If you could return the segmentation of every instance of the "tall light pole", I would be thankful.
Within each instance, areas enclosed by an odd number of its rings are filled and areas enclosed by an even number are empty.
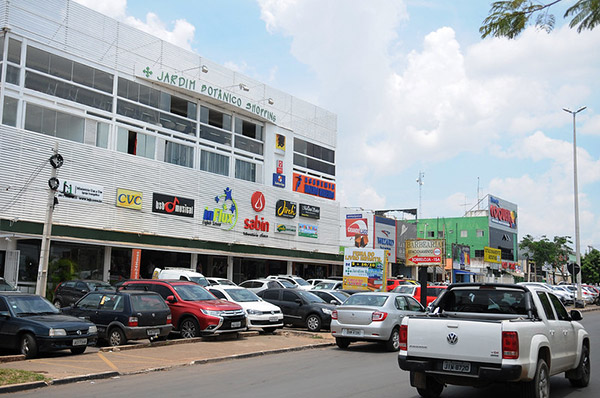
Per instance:
[[[576,257],[576,264],[579,271],[576,275],[577,291],[577,301],[579,301],[580,305],[583,304],[582,298],[581,279],[582,270],[581,269],[580,237],[579,228],[579,215],[578,192],[577,160],[576,131],[576,114],[586,109],[585,105],[574,112],[564,107],[563,110],[573,115],[573,153],[574,175],[574,200],[575,222],[575,235]]]

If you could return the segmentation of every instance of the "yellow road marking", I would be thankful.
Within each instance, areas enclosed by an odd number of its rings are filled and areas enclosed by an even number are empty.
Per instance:
[[[118,371],[118,367],[116,366],[109,360],[100,352],[97,352],[98,356],[111,368],[116,371]]]

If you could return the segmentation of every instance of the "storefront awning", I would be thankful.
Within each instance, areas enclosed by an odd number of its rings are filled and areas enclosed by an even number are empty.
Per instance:
[[[478,275],[478,273],[463,270],[459,270],[455,269],[454,272],[456,274],[473,275]]]

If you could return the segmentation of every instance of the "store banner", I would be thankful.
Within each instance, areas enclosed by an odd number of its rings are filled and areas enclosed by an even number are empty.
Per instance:
[[[388,264],[385,250],[379,249],[371,249],[345,248],[344,255],[343,289],[375,291],[381,289],[382,286],[387,284],[386,280]]]
[[[501,263],[501,251],[502,250],[489,247],[484,247],[484,260],[485,262],[496,263]]]
[[[130,278],[133,279],[140,279],[140,275],[141,253],[141,249],[132,249],[131,263],[131,267]]]

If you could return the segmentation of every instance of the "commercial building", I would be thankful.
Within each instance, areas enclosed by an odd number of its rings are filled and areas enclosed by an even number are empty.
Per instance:
[[[154,267],[176,266],[196,269],[207,275],[231,278],[236,282],[275,273],[295,273],[308,277],[341,274],[342,257],[339,253],[339,205],[336,199],[336,165],[337,115],[162,40],[68,0],[0,1],[0,68],[0,156],[4,161],[0,173],[0,275],[19,284],[22,290],[33,290],[40,275],[40,253],[45,225],[51,225],[48,280],[50,284],[68,276],[115,281],[137,276],[150,278]],[[56,173],[55,194],[49,194],[49,180]],[[63,160],[62,166],[54,169],[48,159],[58,160],[57,153]]]

